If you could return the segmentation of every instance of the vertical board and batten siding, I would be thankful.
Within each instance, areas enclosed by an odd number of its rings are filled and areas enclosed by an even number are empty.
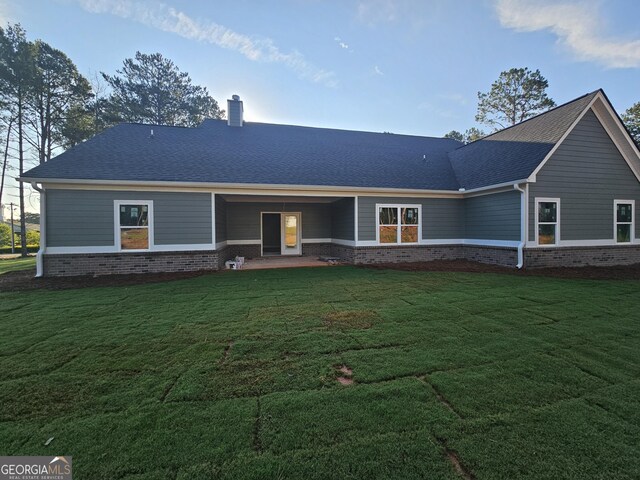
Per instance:
[[[379,197],[359,196],[358,201],[358,241],[376,241],[376,204],[422,204],[422,239],[457,239],[462,238],[464,231],[464,207],[462,199],[436,198],[392,197]]]
[[[46,198],[47,246],[54,247],[95,246],[114,246],[114,200],[152,200],[154,208],[154,244],[159,245],[212,244],[212,228],[211,193],[201,193],[130,191],[76,190],[46,189]]]
[[[464,200],[465,238],[470,239],[476,239],[518,241],[521,237],[521,192],[513,190],[510,191],[467,198]]]
[[[331,212],[331,238],[346,240],[354,240],[355,223],[355,212],[354,208],[355,198],[345,198],[332,203]]]
[[[276,203],[247,203],[241,202],[235,203],[227,202],[227,240],[261,240],[261,212],[301,212],[302,219],[302,239],[331,238],[331,204],[295,203],[280,202]]]
[[[640,238],[640,184],[630,168],[592,111],[588,111],[547,162],[537,174],[537,182],[529,184],[529,241],[536,241],[535,222],[535,197],[560,198],[560,240],[613,240],[614,206],[614,199],[636,200],[636,238]]]
[[[219,195],[215,195],[215,207],[216,243],[227,241],[227,202]]]

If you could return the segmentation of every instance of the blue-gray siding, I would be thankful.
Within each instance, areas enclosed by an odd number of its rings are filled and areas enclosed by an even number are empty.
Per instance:
[[[261,240],[261,212],[301,212],[302,228],[302,239],[331,238],[331,203],[322,204],[306,203],[264,203],[226,202],[227,222],[227,240]]]
[[[537,182],[529,185],[529,236],[531,241],[535,241],[535,197],[560,198],[560,240],[613,240],[613,213],[614,199],[636,200],[636,237],[640,237],[640,184],[595,115],[589,110],[559,147],[537,175]]]
[[[159,245],[184,244],[211,244],[212,238],[211,193],[189,193],[134,191],[73,190],[50,189],[46,190],[46,236],[47,246],[55,247],[78,246],[114,246],[114,200],[152,200],[154,205],[154,244]]]
[[[358,241],[376,241],[376,204],[422,204],[422,239],[453,239],[462,238],[464,231],[464,210],[463,199],[433,198],[393,197],[379,197],[359,196],[358,201]]]
[[[465,238],[470,239],[497,240],[518,241],[521,236],[521,192],[514,190],[504,192],[467,198],[464,200]]]
[[[331,237],[333,238],[345,240],[354,240],[355,228],[354,223],[355,221],[354,198],[344,198],[333,203],[331,211],[332,230]]]

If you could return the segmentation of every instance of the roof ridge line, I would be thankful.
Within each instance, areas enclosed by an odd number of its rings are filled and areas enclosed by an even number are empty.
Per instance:
[[[463,148],[467,146],[488,138],[497,134],[521,125],[529,121],[557,110],[591,95],[598,94],[596,93],[604,91],[600,88],[596,90],[591,92],[590,92],[566,102],[562,104],[545,111],[533,116],[513,125],[503,128],[497,131],[478,139],[463,145],[453,150],[457,150]]]
[[[301,125],[282,123],[254,122],[245,121],[244,124],[261,125],[280,127],[287,127],[305,129],[324,130],[338,132],[357,133],[377,135],[388,135],[402,137],[408,137],[420,139],[428,139],[452,141],[456,141],[457,140],[444,137],[399,133],[395,133],[387,131],[379,132],[367,130],[356,130],[340,128],[325,127],[317,126]],[[206,119],[196,128],[200,128],[206,121],[225,121],[220,119]]]

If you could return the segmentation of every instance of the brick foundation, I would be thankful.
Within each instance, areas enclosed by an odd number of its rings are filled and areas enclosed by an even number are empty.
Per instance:
[[[177,272],[223,269],[226,260],[239,256],[254,258],[260,256],[260,245],[231,245],[217,251],[164,252],[44,255],[44,276],[108,275],[114,274]],[[362,264],[417,262],[464,259],[483,263],[515,267],[517,263],[517,248],[462,245],[446,245],[394,247],[354,247],[325,243],[319,244],[303,244],[303,254],[310,256],[335,256],[347,263]],[[634,246],[614,246],[528,249],[524,249],[524,264],[526,268],[553,267],[626,265],[640,263],[640,245]]]
[[[353,256],[353,263],[358,264],[392,263],[413,262],[426,262],[436,260],[450,260],[463,258],[462,246],[449,245],[447,246],[421,246],[399,247],[358,247],[354,249]]]
[[[524,249],[524,264],[526,268],[555,267],[605,266],[628,265],[640,263],[640,246],[630,245],[621,245],[619,246],[575,247],[541,248],[529,249]]]
[[[517,248],[464,245],[463,248],[463,258],[467,260],[481,263],[511,267],[515,267],[518,263],[518,253]]]
[[[410,262],[425,262],[437,260],[454,260],[465,259],[484,263],[508,266],[515,266],[517,262],[517,249],[506,247],[472,246],[468,245],[423,245],[400,247],[352,247],[334,244],[331,249],[332,255],[340,258],[345,262],[357,264],[393,263]]]
[[[189,251],[185,252],[162,252],[91,254],[78,254],[44,255],[44,276],[63,276],[124,274],[178,272],[209,270],[217,270],[219,266],[219,252],[213,251]]]

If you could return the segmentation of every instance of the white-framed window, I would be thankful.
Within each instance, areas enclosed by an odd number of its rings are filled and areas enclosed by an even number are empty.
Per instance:
[[[556,198],[536,198],[536,210],[535,214],[536,222],[536,243],[539,245],[558,245],[560,240],[560,199]]]
[[[421,237],[421,205],[385,204],[376,204],[377,229],[376,236],[378,244],[386,245],[409,244],[418,244]]]
[[[152,249],[153,245],[153,202],[149,200],[114,200],[114,229],[116,248],[123,251],[144,251]]]
[[[635,239],[635,200],[614,200],[614,238],[616,243],[632,243]]]

